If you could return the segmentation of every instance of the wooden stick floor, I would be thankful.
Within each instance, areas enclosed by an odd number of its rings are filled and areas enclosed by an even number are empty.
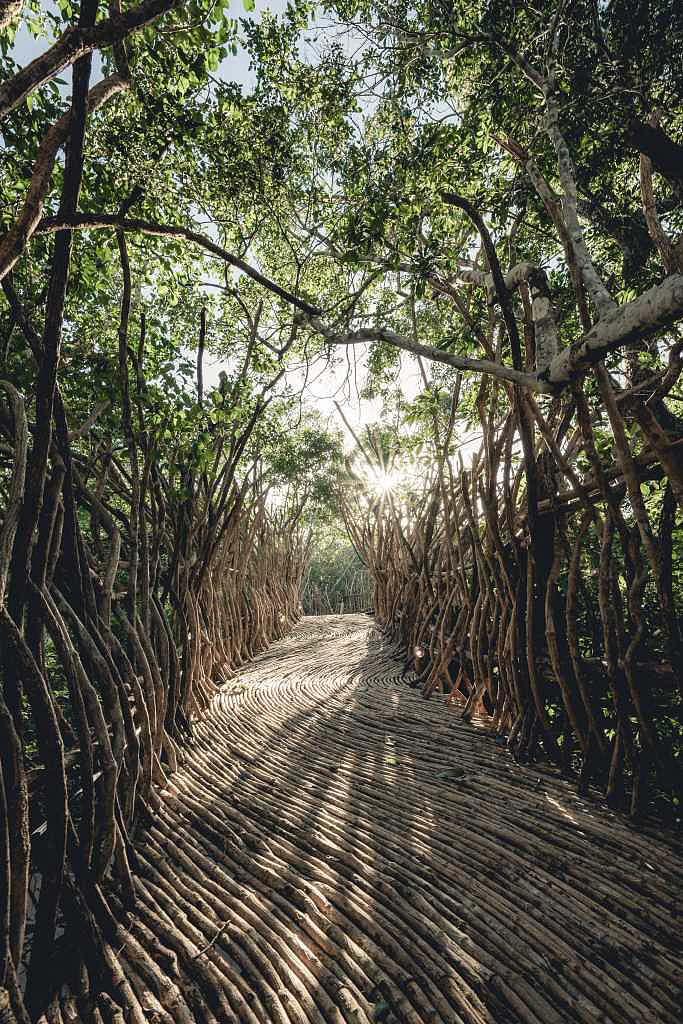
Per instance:
[[[351,1024],[443,1022],[481,1024],[560,1024],[565,1022],[675,1024],[683,1006],[683,923],[680,907],[683,855],[673,839],[638,832],[602,807],[577,797],[573,785],[539,766],[521,767],[485,733],[485,722],[465,725],[441,697],[426,701],[402,679],[402,666],[365,615],[304,618],[292,635],[269,649],[225,688],[199,724],[189,757],[161,795],[161,809],[137,843],[137,903],[124,948],[115,951],[138,1021],[267,1024]]]

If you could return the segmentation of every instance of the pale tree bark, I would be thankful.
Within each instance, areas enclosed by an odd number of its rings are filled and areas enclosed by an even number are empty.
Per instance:
[[[562,350],[552,362],[546,375],[547,381],[559,390],[567,386],[573,377],[603,359],[605,355],[634,342],[647,339],[661,330],[677,323],[683,316],[683,275],[677,274],[666,278],[661,285],[654,286],[630,302],[621,306],[615,306],[605,318],[597,323],[576,342]]]
[[[319,318],[314,317],[299,321],[323,336],[328,343],[334,345],[351,345],[367,343],[375,341],[385,342],[413,354],[463,370],[470,370],[522,385],[534,391],[550,393],[551,389],[534,375],[488,360],[482,360],[460,357],[446,351],[416,342],[387,329],[362,328],[355,331],[345,333],[336,331],[324,325]]]
[[[333,345],[350,345],[379,341],[383,341],[414,354],[461,369],[488,375],[517,384],[534,392],[552,394],[563,391],[574,380],[610,353],[634,342],[646,339],[659,331],[676,323],[683,317],[683,275],[672,275],[661,284],[653,287],[629,303],[614,307],[607,317],[597,323],[575,342],[560,351],[552,358],[543,374],[526,373],[493,361],[460,357],[442,349],[415,342],[388,329],[376,328],[362,328],[355,331],[341,332],[328,327],[317,317],[301,319],[301,324],[307,324]]]
[[[549,83],[546,87],[546,110],[545,127],[556,151],[559,176],[563,188],[562,207],[565,222],[577,264],[589,295],[595,306],[599,319],[603,319],[613,310],[616,304],[610,295],[595,268],[589,253],[578,216],[576,182],[575,172],[569,149],[559,126],[559,110],[553,86]]]
[[[651,158],[641,151],[640,158],[640,182],[643,211],[650,236],[658,251],[665,270],[668,274],[683,272],[683,252],[678,252],[663,229],[658,214],[653,190]],[[657,111],[650,120],[651,126],[656,127],[658,120]]]

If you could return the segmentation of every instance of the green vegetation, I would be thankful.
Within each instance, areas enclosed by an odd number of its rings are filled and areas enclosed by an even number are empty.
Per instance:
[[[637,821],[653,810],[680,820],[683,749],[683,395],[680,389],[683,306],[683,12],[676,2],[552,3],[542,10],[516,3],[293,2],[279,15],[230,8],[225,0],[4,1],[0,5],[0,112],[4,149],[0,175],[0,665],[0,1011],[25,1024],[48,1010],[60,985],[54,934],[82,934],[92,977],[116,994],[117,913],[133,900],[132,837],[153,812],[155,788],[173,773],[206,705],[237,668],[297,622],[301,601],[314,612],[369,607],[414,663],[426,697],[442,687],[471,714],[482,708],[518,760],[546,758]],[[354,451],[344,464],[343,439],[307,401],[311,381],[344,361],[367,345],[365,396],[384,406],[377,426],[356,432]],[[402,353],[411,353],[422,384],[412,401],[402,387]],[[243,46],[252,64],[253,88],[230,81]],[[19,59],[18,44],[33,39],[44,52],[32,63]],[[40,874],[40,893],[30,915],[28,891]],[[27,968],[25,999],[16,974]]]
[[[304,613],[313,615],[358,612],[373,612],[373,593],[372,582],[365,565],[348,540],[345,532],[341,532],[338,526],[319,531],[315,536],[311,556],[304,576],[302,590],[302,602]]]

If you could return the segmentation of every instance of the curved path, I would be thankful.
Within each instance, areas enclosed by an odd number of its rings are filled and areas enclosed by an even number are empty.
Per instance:
[[[573,787],[550,771],[517,765],[484,731],[483,721],[467,727],[438,697],[426,702],[402,680],[402,664],[380,639],[368,616],[305,617],[291,636],[270,648],[224,690],[199,724],[190,757],[163,792],[155,819],[137,844],[137,908],[129,925],[132,943],[119,956],[128,982],[147,1020],[281,1024],[371,1024],[377,1022],[497,1024],[581,1022],[674,1024],[683,1004],[683,923],[680,905],[683,858],[674,841],[636,832],[617,816],[576,796]]]

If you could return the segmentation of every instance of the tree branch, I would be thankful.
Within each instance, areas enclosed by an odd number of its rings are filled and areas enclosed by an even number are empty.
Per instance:
[[[671,183],[679,188],[683,185],[683,146],[673,141],[659,126],[637,120],[633,120],[626,131],[626,142],[648,157],[655,169]]]
[[[35,233],[43,233],[57,231],[65,227],[77,229],[99,229],[116,228],[128,232],[136,232],[153,236],[166,237],[189,241],[201,247],[236,268],[287,303],[301,310],[310,316],[318,316],[321,311],[270,280],[239,257],[225,250],[207,237],[178,225],[164,225],[136,219],[125,219],[115,215],[76,215],[65,221],[55,217],[43,218],[38,225]]]
[[[168,12],[180,6],[183,0],[147,0],[139,6],[118,17],[110,18],[90,27],[75,26],[69,29],[46,51],[17,73],[0,87],[0,120],[4,118],[35,90],[81,57],[91,52],[114,44]]]
[[[344,334],[340,334],[326,327],[319,319],[315,318],[300,318],[301,325],[309,327],[323,336],[329,344],[340,345],[352,345],[378,341],[387,343],[417,355],[463,370],[470,370],[490,375],[502,380],[506,380],[541,393],[552,393],[552,389],[534,374],[528,374],[492,361],[460,357],[449,352],[413,341],[388,329],[365,328]]]
[[[554,89],[554,74],[544,90],[546,105],[545,128],[556,152],[559,177],[563,188],[562,207],[565,222],[575,260],[586,288],[595,305],[599,319],[607,317],[616,305],[596,270],[589,253],[578,217],[577,202],[576,174],[568,146],[559,126],[559,111]]]
[[[579,339],[559,353],[552,362],[546,376],[547,381],[558,390],[562,389],[576,376],[601,360],[608,353],[635,341],[645,338],[683,318],[683,275],[672,275],[659,285],[647,290],[631,302],[617,307],[606,317],[597,323]]]
[[[28,190],[20,213],[12,226],[0,241],[0,280],[8,273],[25,249],[40,220],[46,195],[49,188],[57,152],[67,139],[72,114],[70,109],[51,126],[41,141]],[[100,82],[89,91],[87,102],[88,115],[104,104],[112,95],[129,87],[129,82],[116,73]]]

